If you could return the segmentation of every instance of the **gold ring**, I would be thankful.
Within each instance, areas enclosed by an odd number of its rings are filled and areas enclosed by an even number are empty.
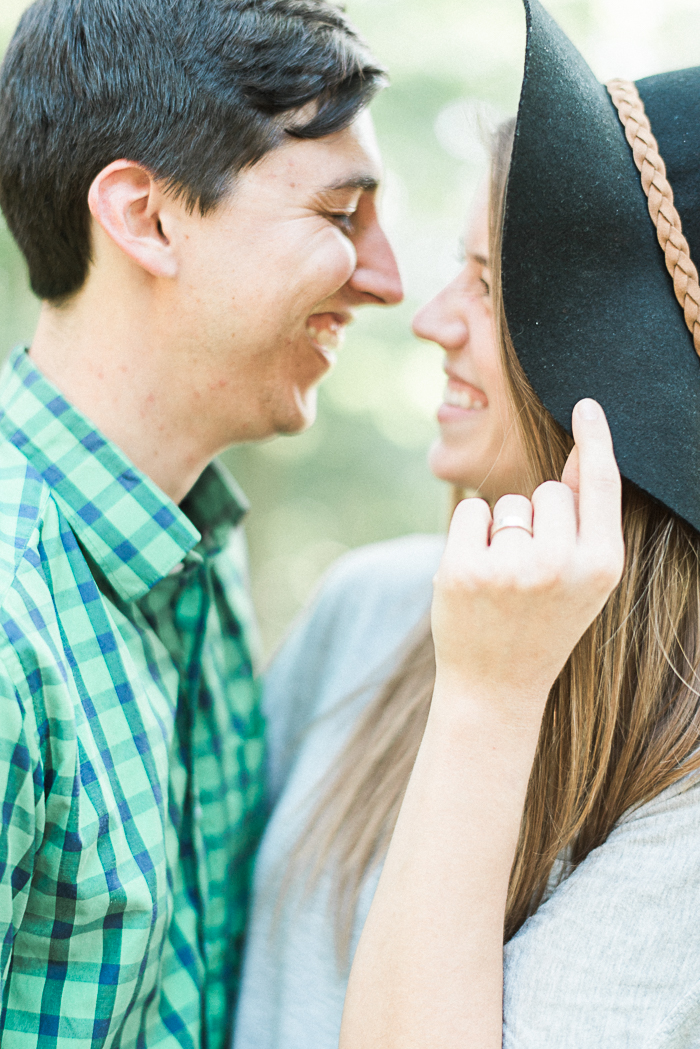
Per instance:
[[[522,519],[516,516],[509,516],[498,519],[493,525],[491,531],[491,538],[501,530],[510,529],[518,529],[526,531],[532,538],[533,534],[533,528],[524,523]]]

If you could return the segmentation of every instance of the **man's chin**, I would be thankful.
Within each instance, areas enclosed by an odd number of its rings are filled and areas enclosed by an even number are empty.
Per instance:
[[[290,412],[287,418],[277,420],[276,433],[280,435],[293,435],[300,434],[309,429],[317,419],[317,389],[313,388],[302,395],[299,391],[296,391],[294,410]]]

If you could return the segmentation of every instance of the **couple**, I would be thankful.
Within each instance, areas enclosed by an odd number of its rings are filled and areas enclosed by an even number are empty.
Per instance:
[[[409,538],[350,555],[337,567],[275,661],[266,681],[267,734],[253,673],[254,635],[240,526],[246,503],[212,459],[229,444],[299,431],[314,421],[314,391],[356,306],[399,302],[401,281],[375,211],[381,164],[366,108],[385,76],[339,11],[320,0],[38,0],[22,18],[0,76],[0,201],[44,306],[31,350],[15,350],[0,380],[2,509],[2,832],[0,876],[2,1043],[12,1047],[227,1047],[237,999],[234,1046],[357,1049],[642,1046],[682,1049],[699,1044],[700,990],[698,979],[700,492],[700,290],[690,256],[700,251],[699,70],[602,88],[536,0],[529,0],[526,68],[518,120],[495,134],[490,181],[470,223],[464,272],[416,318],[416,332],[445,348],[449,388],[431,466],[441,478],[482,495],[457,504],[447,541]],[[256,865],[253,906],[248,910],[249,880],[270,797],[276,802]]]

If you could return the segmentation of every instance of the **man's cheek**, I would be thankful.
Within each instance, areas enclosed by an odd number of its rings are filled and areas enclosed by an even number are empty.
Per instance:
[[[319,278],[325,287],[325,297],[330,296],[345,286],[352,277],[357,266],[357,253],[351,241],[338,231],[333,231],[333,240],[326,245],[323,254],[317,254],[315,268]]]

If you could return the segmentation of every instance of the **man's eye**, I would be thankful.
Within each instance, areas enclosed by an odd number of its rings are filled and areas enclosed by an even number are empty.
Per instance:
[[[355,231],[355,212],[349,213],[330,213],[329,216],[332,220],[342,231],[348,235],[352,235]]]

